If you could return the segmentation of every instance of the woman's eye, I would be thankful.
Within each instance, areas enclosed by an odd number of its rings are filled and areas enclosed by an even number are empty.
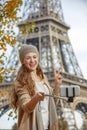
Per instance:
[[[26,58],[27,60],[31,58],[29,57]]]
[[[32,57],[35,59],[36,57],[37,56]]]

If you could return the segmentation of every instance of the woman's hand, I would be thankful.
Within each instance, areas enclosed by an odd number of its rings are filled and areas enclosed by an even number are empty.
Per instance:
[[[61,74],[62,69],[60,67],[57,73],[55,67],[54,70],[54,74],[55,86],[60,86],[62,84],[62,80],[63,78]]]
[[[44,99],[44,93],[42,92],[37,92],[31,99],[27,104],[29,110],[32,111],[36,108],[35,107],[39,101],[43,101]]]
[[[42,92],[38,92],[35,94],[35,98],[36,97],[38,101],[43,101],[45,96],[44,97],[44,93]]]
[[[54,94],[56,94],[57,96],[59,88],[62,83],[63,76],[62,78],[61,71],[62,71],[61,66],[58,71],[57,73],[55,67],[54,70],[54,75],[55,85],[53,90]]]

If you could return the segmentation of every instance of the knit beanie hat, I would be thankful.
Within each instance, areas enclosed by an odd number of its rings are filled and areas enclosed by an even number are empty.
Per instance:
[[[24,59],[24,58],[27,53],[33,52],[37,54],[38,57],[39,55],[39,53],[36,47],[32,45],[30,45],[24,44],[24,46],[23,44],[19,50],[19,57],[22,64]]]

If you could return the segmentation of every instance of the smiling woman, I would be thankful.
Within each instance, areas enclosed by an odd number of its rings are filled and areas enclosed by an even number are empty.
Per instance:
[[[55,83],[54,88],[50,87],[49,83],[41,68],[39,64],[39,53],[36,47],[32,45],[23,44],[19,50],[19,57],[21,62],[21,66],[18,73],[17,77],[13,85],[12,91],[11,94],[11,102],[12,106],[16,109],[18,109],[18,130],[25,130],[23,129],[32,130],[56,130],[54,129],[59,130],[57,113],[56,110],[56,102],[53,97],[51,98],[47,97],[46,99],[45,94],[53,94],[58,95],[60,85],[62,84],[62,77],[60,73],[60,71],[59,70],[57,74],[55,70],[54,80],[55,78]]]
[[[29,71],[33,71],[36,70],[36,69],[38,65],[39,55],[37,50],[36,47],[32,47],[31,45],[29,46],[25,45],[27,46],[23,45],[21,49],[19,51],[19,55],[21,63],[25,65],[28,69]],[[28,52],[29,52],[29,53],[28,54]]]
[[[23,64],[25,64],[27,68],[31,71],[35,70],[37,68],[38,62],[38,58],[36,54],[37,53],[29,53],[25,55],[25,58]]]

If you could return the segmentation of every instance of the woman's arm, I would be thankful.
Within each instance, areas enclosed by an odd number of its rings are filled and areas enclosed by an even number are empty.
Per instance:
[[[26,105],[29,110],[32,111],[36,108],[35,107],[39,101],[43,101],[44,99],[44,94],[41,92],[37,92]]]
[[[44,100],[44,96],[43,93],[39,92],[37,93],[31,98],[27,89],[23,87],[18,83],[16,83],[15,86],[15,90],[18,97],[18,105],[22,107],[23,110],[29,113],[31,113],[32,112],[39,101]]]
[[[56,95],[58,95],[59,91],[59,87],[61,86],[62,82],[62,77],[60,73],[61,73],[61,68],[59,68],[58,72],[58,74],[54,68],[54,75],[55,85],[53,89],[53,93]]]

